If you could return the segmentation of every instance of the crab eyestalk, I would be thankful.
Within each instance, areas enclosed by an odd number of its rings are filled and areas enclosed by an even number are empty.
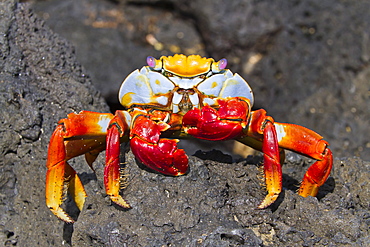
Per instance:
[[[148,56],[146,61],[147,61],[148,66],[157,71],[160,71],[162,68],[162,61],[160,60],[158,60],[151,56]]]
[[[224,58],[218,61],[219,62],[214,62],[212,65],[212,72],[214,73],[218,73],[223,70],[227,67],[227,59]]]

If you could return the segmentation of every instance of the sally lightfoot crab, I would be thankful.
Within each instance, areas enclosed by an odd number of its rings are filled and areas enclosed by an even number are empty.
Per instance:
[[[172,56],[163,56],[159,59],[148,57],[146,66],[131,73],[123,82],[119,94],[119,99],[124,108],[114,114],[83,111],[79,113],[70,113],[66,119],[60,120],[50,140],[47,160],[46,187],[46,204],[57,217],[70,224],[74,220],[60,207],[63,201],[63,195],[68,191],[81,211],[87,194],[76,172],[67,162],[71,158],[84,154],[90,167],[100,152],[106,149],[106,161],[104,173],[104,181],[106,192],[113,202],[125,208],[130,208],[129,204],[120,194],[120,166],[119,162],[120,144],[129,141],[131,149],[137,160],[152,170],[168,175],[177,176],[185,174],[188,169],[188,158],[184,151],[177,148],[177,138],[192,137],[216,141],[234,139],[263,152],[264,156],[264,172],[267,194],[258,207],[262,209],[274,203],[282,189],[282,174],[281,165],[285,148],[317,160],[309,168],[304,176],[298,192],[303,197],[316,196],[319,188],[327,179],[332,168],[332,154],[327,143],[320,135],[313,131],[298,125],[275,122],[263,109],[252,111],[253,97],[251,88],[243,78],[226,69],[227,62],[225,58],[219,61],[194,55],[176,55]]]

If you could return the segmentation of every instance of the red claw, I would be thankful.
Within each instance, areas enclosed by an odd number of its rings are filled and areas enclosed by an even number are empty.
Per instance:
[[[188,158],[183,149],[177,149],[177,145],[175,140],[162,139],[157,143],[150,143],[138,137],[133,137],[130,142],[131,149],[136,158],[142,163],[151,169],[167,175],[177,176],[182,175],[186,173],[188,169]]]
[[[135,122],[135,124],[131,132],[131,139],[130,144],[132,152],[139,161],[151,169],[167,175],[177,176],[185,174],[188,169],[188,158],[183,149],[177,149],[177,144],[178,140],[160,139],[160,133],[168,128],[164,122],[156,122],[145,116],[138,116]]]
[[[249,108],[246,102],[235,99],[229,100],[219,100],[219,109],[217,110],[207,105],[202,108],[201,110],[196,108],[186,113],[183,118],[183,125],[187,133],[197,138],[211,140],[226,140],[236,138],[242,134],[243,127]]]
[[[136,136],[138,136],[147,141],[151,143],[153,143],[158,142],[161,132],[167,130],[169,127],[166,123],[162,122],[155,122],[148,117],[143,115],[139,115],[135,120],[135,124],[131,130],[130,135],[131,137]]]

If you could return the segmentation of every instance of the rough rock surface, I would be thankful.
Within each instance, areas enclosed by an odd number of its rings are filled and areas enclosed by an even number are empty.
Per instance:
[[[303,99],[295,102],[286,95],[280,101],[293,102],[293,109],[280,114],[296,112],[300,122],[315,126],[324,118],[327,122],[324,128],[332,143],[337,138],[350,144],[358,142],[356,147],[363,147],[362,151],[351,149],[346,146],[334,145],[338,153],[351,155],[335,159],[333,172],[321,190],[317,198],[302,198],[293,192],[312,160],[288,153],[284,171],[284,190],[276,204],[265,210],[255,209],[264,196],[258,165],[261,161],[261,156],[250,156],[233,163],[231,158],[218,151],[198,152],[189,158],[191,169],[188,175],[174,178],[150,172],[136,165],[131,152],[126,153],[128,187],[122,192],[133,208],[129,210],[123,210],[113,205],[104,193],[102,175],[104,160],[103,155],[95,163],[96,175],[88,168],[83,159],[77,158],[70,163],[78,170],[89,196],[82,212],[78,212],[69,198],[65,203],[68,212],[77,219],[76,224],[68,225],[56,219],[46,207],[44,198],[45,162],[48,141],[57,121],[72,111],[88,110],[104,112],[110,110],[77,61],[71,44],[52,31],[25,5],[9,0],[0,2],[0,50],[2,58],[0,62],[0,153],[0,243],[7,246],[255,246],[370,246],[370,202],[370,163],[352,155],[358,154],[366,158],[366,142],[368,142],[369,90],[368,44],[369,34],[365,26],[364,1],[344,2],[330,9],[338,14],[326,13],[335,20],[325,33],[341,33],[342,23],[338,20],[351,20],[355,23],[345,36],[334,36],[332,41],[342,45],[342,58],[330,58],[343,64],[338,68],[332,66],[335,62],[322,61],[322,54],[313,60],[293,58],[290,66],[284,65],[294,55],[287,51],[274,49],[261,52],[266,59],[261,63],[266,63],[284,61],[281,65],[286,91],[277,83],[277,89],[267,84],[274,76],[274,70],[264,70],[260,67],[249,76],[266,88],[256,90],[271,96],[273,90],[281,90],[280,95],[294,92],[294,99]],[[213,17],[233,23],[234,19],[223,19],[222,12],[207,5],[201,8],[196,0],[183,7],[180,0],[176,4],[169,1],[170,5],[161,6],[168,9],[176,7],[183,13],[190,13],[190,9],[201,11],[198,29],[206,35],[203,25],[209,24],[208,36],[200,39],[207,44],[206,51],[218,58],[234,51],[236,57],[243,53],[255,49],[253,45],[237,47],[237,42],[247,34],[260,42],[257,35],[249,35],[254,29],[235,27],[241,36],[234,36],[224,27],[218,27],[223,36],[216,36]],[[297,35],[295,25],[301,21],[302,36],[307,38],[306,43],[296,44],[312,59],[314,48],[323,49],[318,42],[309,43],[320,28],[304,31],[309,21],[291,19],[293,32]],[[313,20],[324,12],[324,6],[311,1],[306,5],[297,1],[296,11],[302,13],[299,19],[304,17]],[[292,79],[307,80],[312,73],[316,86],[305,94],[288,86]],[[274,30],[275,21],[266,20],[252,25],[256,30]],[[150,11],[154,6],[144,1],[129,7]],[[240,7],[250,7],[251,14],[258,15],[263,6],[245,4]],[[336,73],[339,78],[335,85],[326,85],[331,75]],[[237,9],[238,5],[231,5],[223,11],[228,15]],[[302,71],[305,61],[310,65],[315,65],[312,71]],[[129,57],[136,63],[139,56],[132,50],[135,55]],[[327,65],[326,72],[316,72],[319,68]],[[235,18],[247,18],[236,11]],[[297,74],[291,78],[287,75],[290,70]],[[283,36],[278,36],[279,44],[283,43]],[[266,32],[266,39],[275,32]],[[290,34],[281,24],[283,33]],[[324,82],[318,78],[326,74]],[[264,44],[266,49],[275,44]],[[349,40],[354,50],[345,50],[350,47]],[[238,62],[234,61],[234,67],[238,69]],[[229,43],[230,48],[221,48]]]

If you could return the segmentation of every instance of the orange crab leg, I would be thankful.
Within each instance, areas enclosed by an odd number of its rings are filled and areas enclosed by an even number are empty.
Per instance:
[[[264,169],[266,188],[268,192],[265,198],[262,202],[257,208],[265,208],[275,202],[279,195],[282,189],[282,171],[280,161],[279,147],[278,145],[277,136],[274,124],[269,120],[265,122],[263,130],[263,143],[262,150],[264,157]]]
[[[65,172],[65,176],[66,182],[68,185],[68,191],[72,197],[76,204],[76,205],[81,212],[87,195],[85,191],[82,183],[80,179],[74,169],[67,163],[66,162]]]
[[[278,160],[278,148],[288,149],[306,156],[313,158],[317,160],[307,171],[303,179],[298,194],[304,197],[311,196],[316,196],[319,188],[327,179],[332,168],[332,154],[327,143],[320,135],[313,131],[298,125],[273,122],[272,118],[266,115],[265,111],[261,109],[251,113],[250,122],[246,137],[239,139],[239,141],[260,150],[264,153],[264,168],[266,184],[268,194],[258,208],[264,208],[272,204],[277,198],[278,193],[281,191],[281,164]],[[280,155],[283,154],[280,149]]]
[[[59,218],[66,222],[71,223],[74,221],[64,211],[60,206],[63,202],[63,198],[65,178],[65,170],[67,163],[65,157],[66,157],[63,134],[64,134],[63,125],[58,125],[51,138],[48,153],[48,157],[46,165],[48,169],[46,175],[46,204],[51,211]],[[75,189],[84,191],[83,187]]]
[[[275,123],[279,138],[279,145],[282,147],[299,153],[308,156],[317,160],[314,164],[311,165],[305,174],[300,187],[298,191],[299,195],[304,197],[317,195],[319,187],[323,185],[327,179],[331,171],[333,162],[332,153],[328,146],[330,145],[324,140],[322,140],[322,136],[311,130],[298,125],[281,123]]]
[[[276,130],[273,118],[269,116],[266,116],[266,111],[262,109],[251,112],[249,125],[247,130],[246,137],[239,139],[239,141],[259,150],[263,152],[264,156],[264,171],[266,188],[268,193],[265,198],[258,207],[261,209],[265,208],[275,202],[282,190],[282,170],[281,165],[285,156],[283,151],[280,147]]]
[[[63,126],[59,125],[56,129],[51,139],[53,145],[49,150],[47,163],[46,184],[46,203],[50,210],[58,217],[64,221],[72,223],[73,221],[64,211],[60,206],[62,204],[65,191],[65,184],[68,188],[68,190],[78,207],[81,211],[84,204],[86,193],[80,179],[73,168],[68,164],[65,158],[65,151],[63,134],[64,134]]]
[[[122,207],[126,208],[130,208],[129,203],[124,200],[119,194],[120,190],[120,162],[119,158],[120,152],[120,141],[121,137],[127,137],[126,132],[128,129],[127,121],[121,111],[117,111],[116,115],[111,121],[109,125],[107,136],[106,157],[106,163],[104,171],[104,182],[106,190],[106,194],[109,195],[111,200],[115,203]]]
[[[85,201],[86,193],[82,184],[78,176],[72,167],[66,161],[84,153],[90,165],[100,151],[104,149],[106,131],[109,121],[113,118],[113,114],[104,114],[84,111],[77,114],[73,113],[69,114],[67,119],[62,119],[52,135],[49,145],[48,154],[46,165],[47,169],[46,178],[46,203],[50,210],[59,218],[66,222],[70,223],[74,222],[69,215],[60,207],[63,201],[67,188],[77,206],[81,210]]]

